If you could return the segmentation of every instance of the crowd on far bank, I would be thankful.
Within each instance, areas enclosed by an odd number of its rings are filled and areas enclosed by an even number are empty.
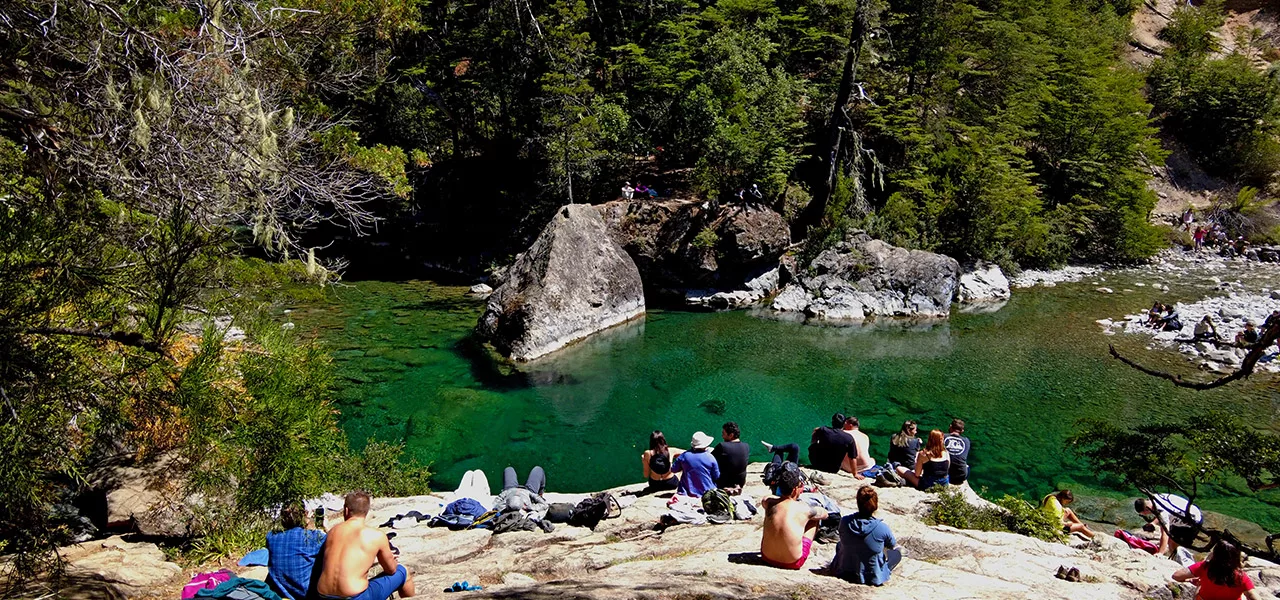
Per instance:
[[[871,454],[871,441],[855,417],[836,413],[828,426],[814,427],[808,445],[808,472],[799,465],[800,445],[761,443],[771,457],[761,477],[770,494],[758,502],[764,514],[759,553],[753,561],[731,554],[729,560],[791,570],[804,569],[815,543],[836,543],[834,560],[818,569],[851,583],[878,586],[886,584],[905,553],[890,527],[878,517],[879,488],[907,486],[933,492],[969,481],[971,444],[962,419],[952,419],[946,433],[934,428],[922,440],[917,422],[908,420],[888,439],[888,455],[879,463]],[[604,492],[570,505],[546,501],[547,473],[534,466],[522,485],[512,467],[504,471],[502,492],[494,497],[482,471],[468,471],[443,512],[433,517],[412,510],[378,525],[369,521],[371,497],[358,491],[343,498],[342,521],[321,533],[302,504],[284,506],[279,516],[282,530],[268,534],[266,544],[267,582],[260,588],[244,588],[238,596],[217,590],[200,596],[266,600],[278,598],[326,600],[380,600],[412,597],[419,591],[413,575],[399,561],[399,551],[383,528],[413,527],[421,520],[452,528],[487,527],[496,532],[524,529],[552,530],[556,523],[589,527],[635,501],[634,495],[621,499]],[[757,506],[745,496],[750,450],[737,423],[730,421],[723,424],[719,443],[700,430],[691,436],[687,450],[671,446],[662,431],[651,432],[648,449],[639,456],[647,487],[636,495],[659,495],[671,510],[655,527],[662,528],[686,521],[674,516],[702,512],[701,524],[753,518]],[[1222,540],[1202,562],[1192,561],[1186,549],[1197,537],[1203,518],[1201,510],[1185,498],[1165,493],[1136,500],[1134,510],[1150,521],[1149,529],[1158,533],[1158,543],[1121,530],[1115,533],[1132,547],[1180,560],[1184,565],[1171,578],[1198,584],[1200,598],[1258,598],[1242,569],[1241,550]],[[1062,525],[1063,534],[1092,538],[1096,535],[1070,507],[1075,498],[1070,490],[1057,490],[1043,497],[1038,507]],[[857,490],[855,511],[846,512],[822,491],[832,475],[872,481]],[[1060,568],[1057,577],[1080,582],[1079,570]],[[470,591],[480,587],[459,581],[444,591]],[[382,572],[371,579],[366,573],[376,565]]]

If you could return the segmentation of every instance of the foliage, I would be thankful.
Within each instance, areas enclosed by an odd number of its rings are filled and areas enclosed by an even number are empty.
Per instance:
[[[692,247],[707,250],[712,250],[717,246],[720,240],[719,236],[713,227],[706,227],[695,236],[691,243]]]
[[[343,463],[333,489],[364,490],[376,496],[409,496],[429,493],[427,483],[431,473],[428,469],[403,458],[404,446],[375,440],[368,440],[363,450],[357,454],[351,454]]]
[[[1252,59],[1244,53],[1251,51],[1252,45],[1238,45],[1231,54],[1216,58],[1210,54],[1218,48],[1214,33],[1223,24],[1222,2],[1218,0],[1197,7],[1180,7],[1175,13],[1175,18],[1164,33],[1173,45],[1172,51],[1152,65],[1149,77],[1153,104],[1164,116],[1164,122],[1209,172],[1227,179],[1256,184],[1271,182],[1280,166],[1280,81],[1255,68]]]
[[[1122,478],[1126,484],[1148,491],[1171,491],[1193,499],[1206,483],[1223,483],[1232,478],[1242,479],[1250,490],[1256,491],[1272,485],[1280,474],[1280,436],[1251,428],[1237,418],[1223,413],[1209,412],[1185,420],[1154,423],[1126,427],[1098,421],[1084,421],[1078,427],[1078,432],[1066,441],[1069,447],[1103,472]]]
[[[932,525],[946,525],[963,529],[974,529],[984,531],[1006,531],[1047,541],[1063,541],[1062,525],[1050,515],[1033,506],[1022,498],[1005,495],[992,506],[977,506],[968,502],[962,492],[951,488],[941,488],[938,492],[938,501],[931,506],[925,517],[925,523]]]

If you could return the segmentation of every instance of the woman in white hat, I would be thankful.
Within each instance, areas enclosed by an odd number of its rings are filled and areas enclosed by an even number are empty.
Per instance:
[[[714,440],[702,431],[698,431],[691,437],[690,450],[678,456],[672,466],[672,472],[681,473],[680,483],[677,488],[677,494],[699,498],[706,492],[716,488],[714,481],[720,477],[718,463],[708,450]]]

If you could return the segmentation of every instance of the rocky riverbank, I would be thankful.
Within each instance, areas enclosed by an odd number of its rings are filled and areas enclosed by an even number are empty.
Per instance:
[[[423,597],[444,597],[442,590],[456,580],[484,584],[485,590],[468,594],[476,598],[612,599],[617,598],[881,598],[1088,599],[1189,597],[1190,588],[1168,580],[1177,564],[1130,549],[1112,537],[1101,537],[1098,545],[1078,540],[1070,544],[1047,543],[1013,534],[980,532],[925,525],[921,519],[936,496],[903,488],[880,490],[880,515],[892,529],[908,555],[886,586],[877,589],[846,583],[820,571],[834,557],[835,545],[817,544],[804,570],[785,571],[757,564],[734,562],[730,558],[759,551],[762,517],[720,525],[676,525],[660,531],[653,526],[666,510],[665,498],[652,496],[629,497],[621,517],[604,521],[594,530],[560,525],[552,532],[518,532],[495,535],[486,530],[454,531],[422,525],[393,530],[401,561],[414,571]],[[113,539],[63,549],[75,583],[71,597],[175,598],[190,573],[167,561],[154,545]],[[432,514],[453,498],[448,494],[375,500],[370,520],[378,524],[413,509]],[[835,475],[825,491],[847,511],[862,481]],[[1280,567],[1250,568],[1254,581],[1272,593],[1280,589]],[[753,464],[744,494],[758,500],[767,492],[758,480],[763,464]],[[1059,565],[1080,568],[1084,580],[1077,584],[1053,578]],[[581,496],[548,494],[550,501],[570,501]],[[611,490],[620,495],[640,490],[639,484]],[[241,570],[244,576],[263,577],[264,568]]]

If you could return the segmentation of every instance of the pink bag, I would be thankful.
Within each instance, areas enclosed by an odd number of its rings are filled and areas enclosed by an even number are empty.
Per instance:
[[[230,580],[235,574],[231,571],[224,568],[214,572],[202,573],[194,575],[188,584],[184,585],[181,595],[182,600],[189,600],[193,598],[199,590],[216,588],[220,584]]]
[[[1122,529],[1117,529],[1114,534],[1114,537],[1121,539],[1127,543],[1132,548],[1142,550],[1151,554],[1155,554],[1159,547],[1157,544],[1147,540],[1139,538]]]

